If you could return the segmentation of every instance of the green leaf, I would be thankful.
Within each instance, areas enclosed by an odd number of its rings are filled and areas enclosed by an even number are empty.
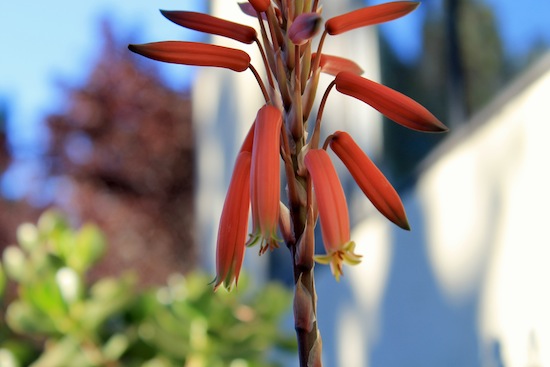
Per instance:
[[[32,251],[38,247],[40,241],[39,236],[39,232],[37,228],[34,224],[28,223],[24,223],[18,226],[16,234],[17,240],[20,246],[28,252]]]
[[[13,301],[8,307],[6,314],[6,321],[10,328],[17,332],[25,334],[45,334],[54,333],[56,330],[55,326],[51,319],[47,317],[29,304],[22,301]]]
[[[28,301],[30,304],[44,314],[56,321],[58,318],[67,316],[68,310],[67,306],[63,298],[60,290],[53,275],[37,279],[32,284],[21,289],[21,298]]]
[[[58,341],[51,341],[48,347],[40,357],[40,358],[33,363],[31,367],[50,367],[54,366],[61,367],[69,367],[73,366],[86,367],[92,367],[88,364],[76,363],[75,359],[79,356],[81,348],[82,347],[77,340],[70,336],[66,336]]]
[[[12,245],[4,249],[3,256],[3,262],[6,275],[15,281],[22,282],[25,278],[29,271],[32,271],[28,267],[28,262],[26,257],[22,250],[18,246]]]
[[[0,349],[0,366],[5,367],[19,367],[21,366],[16,357],[9,349],[1,348]]]
[[[111,278],[105,278],[100,280],[90,288],[90,298],[82,304],[84,309],[82,312],[80,322],[86,330],[97,330],[108,318],[129,308],[134,303],[136,298],[135,289],[134,290],[136,281],[135,276],[128,274],[119,279]]]
[[[103,354],[105,358],[112,360],[118,360],[123,354],[127,350],[130,343],[127,336],[119,333],[114,335],[109,338],[103,347]]]
[[[65,218],[62,214],[55,210],[48,210],[41,215],[37,223],[37,227],[41,236],[48,238],[55,237],[57,233],[63,232],[69,228],[69,227]]]
[[[100,259],[104,252],[105,246],[105,242],[104,237],[99,229],[94,225],[86,224],[79,230],[74,239],[74,244],[71,249],[67,254],[67,259],[68,265],[74,268],[79,273],[84,273],[96,262]]]

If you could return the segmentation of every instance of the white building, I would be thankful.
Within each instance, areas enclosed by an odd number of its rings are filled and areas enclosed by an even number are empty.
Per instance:
[[[550,153],[550,115],[546,110],[550,94],[550,53],[517,80],[490,105],[432,153],[413,190],[403,196],[412,228],[411,232],[402,231],[378,216],[371,217],[355,228],[354,237],[365,260],[359,266],[346,269],[345,279],[336,285],[328,272],[318,272],[319,316],[327,366],[363,367],[368,366],[429,366],[538,367],[550,365],[550,239],[545,224],[550,203],[550,174],[547,164]]]

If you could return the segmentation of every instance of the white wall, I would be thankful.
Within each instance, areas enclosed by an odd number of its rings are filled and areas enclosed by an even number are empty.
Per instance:
[[[413,191],[403,196],[412,228],[410,233],[391,227],[378,216],[372,216],[356,228],[353,235],[365,260],[359,266],[347,269],[343,280],[337,285],[323,268],[318,267],[319,319],[324,339],[326,361],[328,366],[423,366],[541,367],[550,365],[550,243],[546,225],[550,203],[550,174],[547,161],[550,156],[550,116],[546,110],[550,99],[550,54],[466,126],[456,133],[435,152]]]

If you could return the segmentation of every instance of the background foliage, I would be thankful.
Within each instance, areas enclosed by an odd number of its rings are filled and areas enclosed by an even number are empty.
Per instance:
[[[235,366],[278,366],[273,351],[294,351],[294,335],[284,335],[278,326],[290,303],[290,293],[280,285],[270,284],[256,292],[247,292],[246,279],[240,283],[238,292],[228,293],[222,291],[214,293],[209,285],[210,279],[205,274],[172,275],[164,286],[141,290],[136,286],[136,276],[130,272],[114,277],[105,277],[93,282],[88,281],[87,274],[102,256],[106,247],[103,235],[95,225],[87,224],[74,231],[62,216],[50,210],[42,215],[36,225],[27,223],[20,226],[17,233],[18,245],[9,246],[4,250],[0,267],[0,297],[4,297],[0,330],[0,365],[4,367],[32,366],[41,367],[144,366],[148,367],[193,366]]]

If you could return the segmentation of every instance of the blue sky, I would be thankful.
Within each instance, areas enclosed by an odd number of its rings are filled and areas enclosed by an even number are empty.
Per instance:
[[[76,84],[86,76],[101,44],[98,22],[104,16],[114,20],[118,30],[124,35],[131,31],[136,31],[137,38],[136,43],[155,40],[170,39],[181,36],[183,31],[170,24],[158,12],[159,8],[173,8],[174,1],[119,0],[115,2],[107,0],[98,0],[79,2],[64,0],[57,0],[46,2],[23,0],[18,2],[2,0],[0,4],[0,43],[4,51],[0,57],[0,101],[6,100],[8,106],[9,128],[15,143],[32,140],[35,134],[36,125],[46,113],[55,111],[60,95],[55,82],[61,80]]]
[[[99,20],[107,18],[115,22],[115,31],[124,37],[131,33],[135,35],[135,43],[169,39],[188,38],[195,36],[170,23],[159,13],[158,9],[174,9],[178,4],[172,1],[124,0],[95,0],[79,2],[64,0],[55,0],[47,2],[26,0],[16,1],[0,0],[0,42],[3,50],[0,55],[0,108],[6,107],[8,116],[8,136],[18,162],[2,180],[2,192],[9,197],[20,197],[27,194],[24,183],[33,180],[33,175],[40,170],[39,163],[34,159],[46,134],[41,123],[45,116],[58,111],[63,102],[63,95],[58,83],[62,81],[70,86],[77,86],[84,81],[101,47]],[[177,65],[158,65],[162,75],[171,75],[172,86],[182,89],[190,82],[190,76],[179,69],[173,72]]]
[[[57,111],[62,99],[56,81],[67,81],[72,85],[76,85],[85,78],[99,49],[100,43],[98,20],[106,16],[115,21],[116,30],[124,36],[133,31],[136,36],[136,43],[150,41],[193,37],[193,32],[185,33],[160,15],[158,9],[183,8],[193,10],[190,6],[207,3],[200,1],[185,2],[138,0],[95,0],[79,2],[66,0],[54,0],[47,2],[26,0],[14,1],[0,0],[0,42],[3,50],[0,57],[0,107],[4,104],[8,107],[8,126],[10,137],[16,153],[20,156],[33,151],[44,134],[40,124],[46,114]],[[506,50],[511,54],[523,52],[539,38],[550,42],[550,0],[484,0],[495,9],[499,28],[504,38]],[[383,26],[382,31],[387,35],[404,60],[415,58],[421,51],[420,33],[425,10],[430,6],[438,6],[441,0],[426,0],[419,9],[406,17]],[[182,87],[190,82],[181,72],[173,73],[173,68],[163,65],[160,73],[178,75],[181,79],[172,79],[173,85]],[[370,3],[384,2],[377,0]]]

